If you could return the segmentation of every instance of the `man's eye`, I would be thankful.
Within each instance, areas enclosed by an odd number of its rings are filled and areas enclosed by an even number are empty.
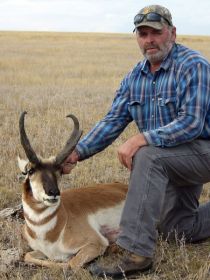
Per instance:
[[[143,32],[138,32],[138,34],[140,37],[144,37],[148,35],[147,34]]]

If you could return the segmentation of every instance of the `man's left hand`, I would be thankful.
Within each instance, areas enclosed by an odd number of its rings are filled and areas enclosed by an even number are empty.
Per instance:
[[[132,166],[132,159],[136,152],[142,147],[148,145],[148,144],[143,134],[141,133],[130,138],[123,144],[119,147],[118,152],[118,156],[121,163],[122,164],[127,168],[130,170],[131,170]]]

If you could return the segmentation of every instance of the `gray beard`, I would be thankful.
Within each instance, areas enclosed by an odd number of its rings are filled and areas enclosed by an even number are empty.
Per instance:
[[[147,54],[143,49],[142,51],[145,58],[152,64],[154,64],[162,62],[169,53],[173,45],[173,43],[172,42],[168,42],[167,45],[163,46],[162,47],[156,54]]]

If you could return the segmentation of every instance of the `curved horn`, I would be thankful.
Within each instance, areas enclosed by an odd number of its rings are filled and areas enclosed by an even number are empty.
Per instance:
[[[27,113],[25,110],[21,115],[19,120],[19,124],[20,136],[21,143],[25,151],[27,157],[30,162],[35,164],[39,163],[39,160],[36,154],[31,146],[28,138],[25,131],[24,124],[24,120],[25,116]]]
[[[66,143],[62,151],[56,156],[55,165],[56,165],[60,166],[71,153],[73,151],[77,144],[82,134],[82,132],[83,131],[79,130],[79,122],[77,118],[73,115],[72,114],[65,116],[68,117],[72,119],[74,123],[74,129],[70,137]]]

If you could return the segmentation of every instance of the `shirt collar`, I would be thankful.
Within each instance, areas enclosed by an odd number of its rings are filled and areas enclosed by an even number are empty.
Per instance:
[[[172,64],[174,59],[176,59],[177,55],[177,44],[174,44],[168,55],[166,57],[161,64],[160,67],[161,68],[165,70],[168,70],[171,65]]]
[[[146,59],[144,59],[142,63],[142,66],[141,71],[145,73],[146,74],[148,74],[150,68],[150,64],[148,60]]]

